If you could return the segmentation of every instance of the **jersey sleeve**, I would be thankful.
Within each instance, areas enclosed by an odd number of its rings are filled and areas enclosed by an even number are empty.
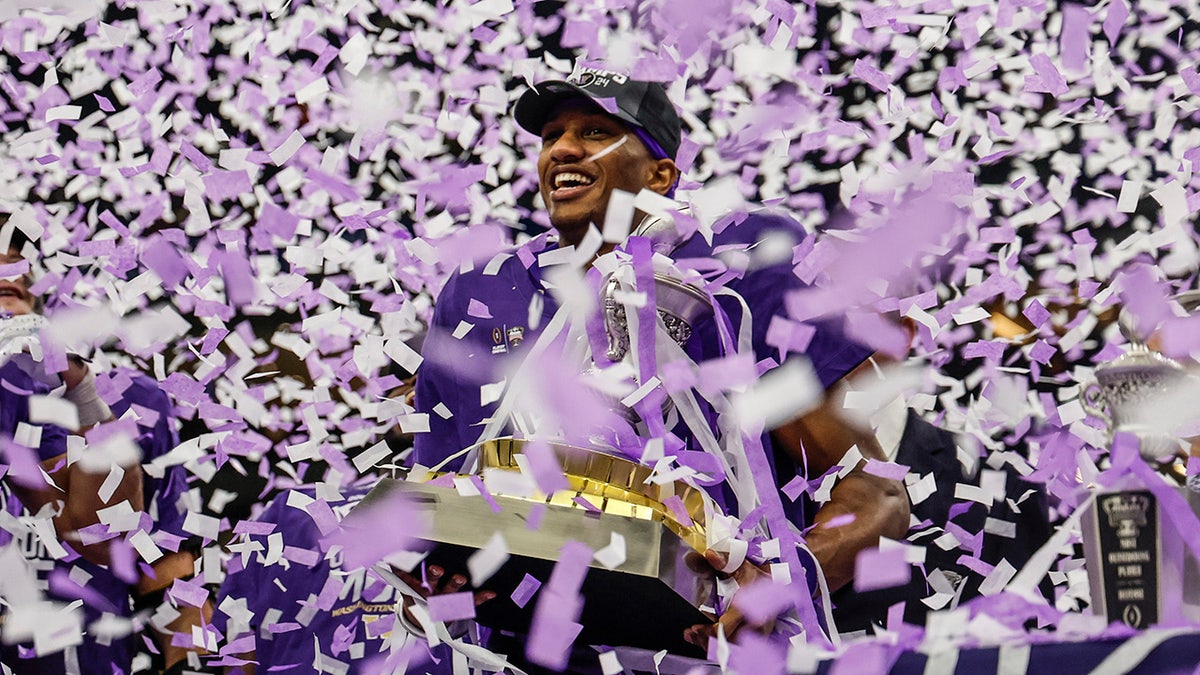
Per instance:
[[[104,374],[112,387],[120,387],[120,392],[114,392],[115,400],[111,406],[114,416],[121,417],[131,411],[137,418],[138,444],[141,449],[144,463],[167,454],[180,443],[170,399],[156,381],[140,373],[123,370]],[[179,496],[187,490],[187,471],[182,465],[168,467],[162,478],[143,475],[143,497],[147,510],[153,509],[156,529],[184,538],[191,536],[182,529],[185,513],[178,505]]]
[[[33,377],[20,365],[21,358],[13,357],[0,366],[0,435],[34,447],[41,462],[65,453],[67,449],[67,430],[52,424],[32,424],[30,416],[30,397],[48,395],[51,387]],[[25,436],[31,430],[36,434],[36,439]],[[26,367],[35,367],[32,363],[26,362]]]
[[[810,361],[822,385],[827,389],[869,357],[873,350],[852,340],[845,334],[843,317],[835,316],[816,321],[790,323],[786,305],[789,294],[809,287],[795,273],[788,259],[771,264],[752,268],[725,285],[741,299],[718,295],[718,300],[736,332],[744,320],[742,301],[749,310],[753,351],[757,362],[769,358],[781,363],[793,354],[801,354]],[[726,247],[741,248],[750,252],[769,234],[780,233],[790,235],[796,244],[808,236],[796,221],[781,215],[754,214],[739,224],[730,226],[715,237],[711,246],[704,244],[700,237],[694,237],[677,252],[677,258],[706,258]],[[720,356],[715,334],[705,334],[704,358]],[[788,333],[807,332],[808,338],[803,348],[797,347]],[[781,349],[783,342],[793,343]]]

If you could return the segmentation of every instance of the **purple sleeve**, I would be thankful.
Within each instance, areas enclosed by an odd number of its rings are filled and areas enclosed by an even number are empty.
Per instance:
[[[767,343],[767,334],[774,317],[786,317],[785,299],[788,292],[803,287],[802,283],[792,272],[790,266],[778,266],[750,272],[743,279],[728,285],[745,299],[753,317],[752,332],[755,357],[759,360],[770,357],[779,360],[779,349]],[[840,318],[822,320],[811,324],[815,331],[803,355],[808,358],[823,386],[828,388],[865,360],[872,353],[870,349],[847,338],[842,330]],[[725,307],[732,317],[740,313],[740,308]]]
[[[0,367],[0,436],[10,439],[14,437],[20,424],[29,423],[29,396],[49,394],[49,386],[33,378],[20,367],[15,360],[9,360]],[[53,425],[41,425],[41,436],[38,452],[39,460],[45,460],[65,453],[67,433],[63,428]]]
[[[481,399],[481,386],[500,381],[510,359],[519,359],[535,344],[541,328],[549,323],[557,307],[540,281],[540,268],[532,260],[550,244],[541,236],[517,249],[490,275],[479,267],[464,273],[454,272],[436,299],[433,318],[423,346],[424,361],[417,375],[416,404],[418,412],[429,413],[430,432],[415,435],[413,460],[429,467],[476,443],[483,430],[483,421],[491,417],[497,406],[496,401],[483,406]],[[541,316],[530,318],[535,296],[541,300]],[[464,321],[470,328],[458,337],[454,335]],[[448,470],[456,470],[462,465],[460,460],[446,465]]]
[[[807,287],[796,275],[789,263],[781,263],[747,271],[742,278],[730,281],[726,287],[736,292],[745,300],[753,318],[752,328],[753,348],[756,359],[781,359],[778,348],[767,343],[767,335],[774,317],[787,318],[785,301],[789,293]],[[842,316],[811,323],[814,332],[804,354],[811,362],[823,386],[827,388],[852,370],[870,356],[872,350],[849,339],[844,333]],[[752,245],[772,230],[789,232],[798,244],[807,236],[802,227],[792,219],[778,215],[752,214],[739,224],[731,225],[714,237],[713,245],[709,246],[697,235],[676,251],[676,258],[710,258],[714,247],[739,244]],[[722,306],[736,327],[740,321],[742,310],[738,302],[721,297]],[[716,345],[704,345],[704,358],[718,356],[712,350]],[[706,337],[715,344],[715,334]]]
[[[67,451],[66,442],[68,434],[66,430],[55,425],[46,424],[42,425],[41,442],[38,451],[42,460],[48,459],[63,454]]]
[[[229,618],[220,607],[226,599],[238,600],[245,599],[251,615],[250,628],[252,634],[259,626],[261,620],[268,607],[267,587],[276,588],[267,574],[268,570],[259,560],[259,553],[248,553],[243,566],[241,554],[235,552],[227,567],[227,572],[218,592],[217,607],[212,616],[212,625],[230,641],[242,636],[226,634]],[[270,523],[276,525],[275,531],[279,531],[278,523],[282,512],[286,508],[286,492],[271,502],[266,509],[251,521],[257,523]],[[265,554],[268,544],[267,536],[245,534],[238,538],[238,544],[256,542],[262,546]],[[288,545],[294,545],[289,540]]]
[[[111,409],[115,417],[120,417],[131,409],[139,417],[137,441],[143,455],[143,462],[148,462],[171,451],[179,442],[170,399],[154,380],[140,373],[125,368],[97,375],[97,386],[106,400],[111,401]],[[161,479],[144,476],[143,490],[146,509],[154,508],[157,529],[185,538],[190,536],[181,528],[186,514],[177,506],[180,495],[187,490],[187,471],[181,466],[175,466],[168,469]]]
[[[414,440],[413,462],[425,466],[435,466],[447,457],[462,449],[468,443],[461,437],[456,417],[466,413],[459,404],[459,390],[453,374],[446,373],[435,376],[428,367],[418,377],[416,389],[416,406],[418,411],[429,414],[429,432],[417,434]],[[451,419],[444,419],[435,408],[449,412]]]
[[[478,412],[478,406],[464,406],[464,385],[453,367],[455,347],[463,342],[454,338],[452,333],[464,314],[458,300],[459,277],[457,272],[444,286],[435,305],[433,318],[422,348],[423,363],[417,375],[415,391],[415,404],[417,412],[429,414],[429,432],[415,434],[413,459],[418,464],[432,466],[465,447],[473,440],[465,437],[464,421]],[[442,412],[448,412],[449,418],[443,417]]]

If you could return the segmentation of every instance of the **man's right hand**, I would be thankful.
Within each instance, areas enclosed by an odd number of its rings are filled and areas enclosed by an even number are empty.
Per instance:
[[[750,624],[744,614],[733,602],[729,602],[724,611],[713,624],[698,624],[685,629],[684,636],[685,641],[707,650],[708,641],[717,636],[718,630],[722,630],[728,640],[735,641],[740,630],[747,627],[760,632],[770,632],[773,622],[763,625]],[[694,569],[708,567],[714,575],[720,578],[730,578],[737,583],[739,588],[758,582],[770,583],[771,577],[770,572],[748,560],[743,561],[741,565],[729,574],[720,571],[726,567],[728,559],[725,554],[709,549],[702,558],[697,554],[688,554],[688,566]]]
[[[425,570],[425,574],[423,579],[411,573],[395,570],[398,577],[423,598],[427,600],[430,596],[462,592],[468,581],[467,577],[462,574],[453,574],[447,575],[443,567],[436,565],[430,565]],[[488,590],[475,590],[474,595],[474,602],[476,607],[496,597],[496,592]],[[410,604],[406,602],[404,608],[405,616],[414,624],[418,624],[417,619],[410,613]]]

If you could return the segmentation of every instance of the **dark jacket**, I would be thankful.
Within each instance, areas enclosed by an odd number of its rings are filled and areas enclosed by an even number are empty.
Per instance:
[[[992,566],[1005,558],[1018,569],[1050,537],[1044,495],[1040,490],[1020,504],[1018,513],[1014,512],[1007,500],[1017,501],[1026,491],[1038,487],[1021,479],[1018,473],[1006,465],[1006,500],[994,502],[990,508],[976,502],[960,502],[954,498],[957,483],[978,484],[978,478],[965,476],[958,455],[953,434],[931,424],[910,409],[895,461],[910,468],[914,475],[933,474],[937,490],[920,503],[912,505],[912,513],[919,525],[909,530],[909,540],[926,547],[926,561],[923,567],[914,566],[908,583],[900,586],[856,593],[852,584],[833,593],[833,614],[839,631],[843,633],[869,629],[873,625],[887,626],[887,609],[898,603],[904,603],[903,619],[907,623],[923,626],[930,608],[921,601],[934,593],[926,579],[936,568],[962,580],[961,602],[976,596],[983,577],[958,561],[973,554],[957,546],[946,552],[934,543],[942,531],[950,522],[970,535],[982,537],[979,547],[979,559]],[[982,532],[988,517],[1015,523],[1016,539]]]

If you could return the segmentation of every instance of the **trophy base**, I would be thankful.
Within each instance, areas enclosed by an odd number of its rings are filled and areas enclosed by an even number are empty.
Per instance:
[[[502,509],[496,513],[481,496],[462,496],[455,489],[394,480],[383,480],[359,507],[367,507],[383,494],[400,490],[426,509],[431,526],[426,542],[432,544],[424,562],[444,567],[447,574],[460,573],[470,579],[466,561],[498,533],[504,538],[510,558],[479,588],[495,592],[498,596],[476,608],[476,621],[487,627],[527,634],[538,599],[536,594],[521,607],[511,596],[528,574],[544,584],[548,580],[563,545],[572,540],[596,550],[609,546],[615,532],[626,539],[626,560],[612,570],[593,561],[580,588],[584,601],[579,623],[583,626],[576,644],[637,647],[700,656],[700,649],[682,640],[685,628],[713,621],[698,608],[712,599],[712,574],[692,572],[684,558],[695,550],[661,522],[497,495],[491,496]],[[529,528],[535,509],[544,509],[536,529]]]

